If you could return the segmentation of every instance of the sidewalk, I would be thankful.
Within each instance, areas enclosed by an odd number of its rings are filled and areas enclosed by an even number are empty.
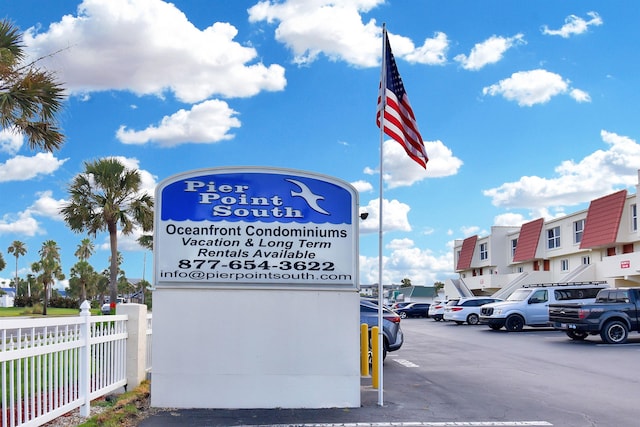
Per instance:
[[[358,427],[388,425],[400,426],[406,423],[418,427],[422,421],[430,420],[431,417],[423,399],[415,400],[420,393],[409,392],[392,378],[387,383],[383,395],[383,405],[379,406],[379,391],[371,387],[371,378],[362,378],[361,383],[361,408],[295,409],[169,409],[161,410],[140,423],[139,427],[164,427],[179,426],[202,427],[243,426],[339,426],[350,425]]]

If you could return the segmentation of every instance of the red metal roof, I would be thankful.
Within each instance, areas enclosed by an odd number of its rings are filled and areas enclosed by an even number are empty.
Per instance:
[[[513,262],[521,262],[535,259],[535,256],[540,236],[540,234],[544,224],[544,219],[541,218],[522,225],[518,239],[513,260]]]
[[[457,265],[456,270],[462,270],[469,269],[471,265],[473,255],[478,237],[477,235],[466,238],[463,242],[461,252],[458,261]]]
[[[583,236],[580,245],[580,249],[585,249],[608,245],[615,243],[616,241],[623,209],[627,194],[625,189],[620,191],[591,201],[587,214]]]

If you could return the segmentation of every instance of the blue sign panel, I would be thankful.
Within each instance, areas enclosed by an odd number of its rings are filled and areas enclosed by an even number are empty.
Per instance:
[[[351,208],[353,196],[347,189],[330,182],[323,181],[318,179],[283,173],[258,173],[240,172],[203,175],[182,179],[166,186],[162,190],[162,199],[172,201],[162,205],[161,220],[182,221],[186,220],[199,221],[263,222],[335,224],[351,224],[353,220]]]
[[[156,214],[154,248],[157,286],[195,285],[202,286],[246,286],[357,287],[357,192],[350,184],[327,176],[286,169],[264,168],[215,168],[179,174],[164,181],[156,189]]]

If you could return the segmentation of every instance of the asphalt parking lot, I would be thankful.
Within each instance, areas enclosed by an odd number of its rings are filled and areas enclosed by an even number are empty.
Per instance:
[[[486,326],[455,325],[451,322],[435,322],[430,319],[404,319],[402,325],[405,335],[405,344],[398,352],[390,353],[384,365],[383,406],[379,405],[379,392],[371,387],[371,378],[361,378],[361,408],[297,409],[164,409],[138,424],[145,427],[196,426],[401,426],[479,426],[560,426],[564,427],[603,426],[636,426],[637,375],[613,374],[601,366],[614,366],[622,372],[634,372],[640,350],[640,335],[632,334],[629,344],[622,346],[604,345],[597,337],[590,337],[584,342],[573,342],[559,331],[527,329],[520,334],[489,330]]]

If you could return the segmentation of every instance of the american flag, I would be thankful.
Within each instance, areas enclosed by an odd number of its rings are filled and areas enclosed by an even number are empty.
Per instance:
[[[381,124],[381,112],[384,108],[383,126],[384,133],[402,145],[409,157],[426,169],[426,163],[429,161],[423,141],[418,129],[414,114],[393,56],[386,30],[383,30],[383,34],[385,46],[383,70],[379,93],[376,122],[379,128]],[[382,86],[386,82],[386,91]]]

